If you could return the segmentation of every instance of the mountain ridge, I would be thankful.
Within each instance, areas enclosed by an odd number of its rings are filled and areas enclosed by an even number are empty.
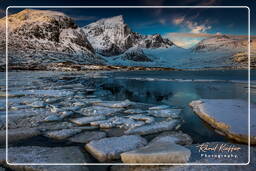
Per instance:
[[[219,35],[214,35],[209,37],[202,40],[194,46],[191,49],[195,51],[199,51],[220,50],[237,49],[238,51],[241,50],[246,50],[244,49],[248,48],[248,43],[246,43],[241,39],[233,38],[227,35],[223,34]]]
[[[247,56],[246,51],[248,42],[242,39],[238,39],[228,35],[214,35],[201,41],[193,47],[189,49],[184,49],[177,46],[169,39],[164,38],[159,34],[147,35],[143,35],[133,31],[125,21],[122,15],[107,18],[103,18],[95,22],[89,24],[83,27],[78,27],[74,20],[63,13],[49,10],[36,10],[26,9],[18,13],[9,16],[9,54],[8,58],[11,65],[25,64],[30,65],[47,65],[53,63],[65,63],[120,66],[132,66],[178,68],[193,68],[233,66],[247,66]],[[5,17],[0,20],[0,37],[2,37],[0,44],[1,65],[5,63],[5,30]],[[256,63],[256,59],[251,57],[253,66]],[[255,48],[255,41],[253,40],[253,46]]]

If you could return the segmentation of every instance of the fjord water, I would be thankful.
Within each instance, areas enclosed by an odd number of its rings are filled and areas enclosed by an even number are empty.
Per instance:
[[[222,136],[218,134],[211,128],[195,115],[188,105],[192,100],[205,99],[248,99],[248,71],[244,70],[229,70],[221,71],[214,71],[105,71],[71,72],[52,72],[48,71],[36,72],[9,72],[9,93],[10,95],[9,100],[10,106],[17,106],[24,101],[35,101],[41,98],[53,96],[57,96],[62,99],[68,105],[69,99],[76,98],[76,96],[83,96],[85,100],[90,96],[94,96],[103,100],[123,100],[127,99],[136,102],[155,104],[165,104],[183,109],[182,114],[183,122],[181,128],[182,131],[192,136],[195,143],[210,141],[229,141]],[[1,93],[0,102],[1,106],[0,115],[4,115],[5,98],[3,94],[5,93],[5,73],[1,73]],[[251,71],[252,77],[251,102],[256,103],[255,80],[255,71]],[[9,114],[24,114],[24,109],[20,110],[9,110]],[[96,89],[89,93],[85,89]]]

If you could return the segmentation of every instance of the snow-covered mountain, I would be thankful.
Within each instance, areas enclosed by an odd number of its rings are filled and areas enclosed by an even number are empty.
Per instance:
[[[225,61],[224,65],[241,66],[242,66],[246,67],[248,63],[248,37],[246,36],[240,36],[220,35],[216,35],[211,37],[204,39],[197,44],[193,47],[192,46],[191,51],[195,53],[199,56],[205,55],[205,57],[201,59],[203,60],[208,59],[207,54],[219,54],[222,58],[223,59],[219,59],[219,57],[214,58],[223,61]],[[253,37],[252,35],[250,44],[251,46],[251,66],[256,66],[256,40],[254,35]]]
[[[177,46],[170,40],[163,38],[160,34],[148,35],[144,35],[134,32],[124,21],[123,15],[102,19],[80,28],[75,23],[71,18],[60,12],[44,10],[33,10],[27,9],[8,17],[9,56],[8,57],[10,65],[18,65],[20,64],[40,66],[40,65],[51,66],[52,63],[79,64],[111,65],[120,66],[164,67],[169,68],[196,68],[215,67],[238,66],[247,66],[248,57],[247,52],[247,47],[248,43],[246,39],[227,35],[217,35],[206,38],[190,49],[184,49]],[[5,17],[0,20],[0,65],[5,64]],[[252,64],[256,66],[255,39],[252,40],[251,57]]]
[[[103,60],[96,54],[90,43],[87,39],[83,31],[79,28],[77,26],[71,18],[60,12],[44,10],[33,10],[27,9],[8,17],[8,37],[9,45],[8,49],[9,53],[9,64],[44,64],[56,62],[70,62],[74,63],[97,64],[103,64]],[[0,19],[0,36],[4,41],[5,31],[5,18]],[[4,42],[2,42],[0,47],[4,48]],[[3,63],[3,58],[0,59]]]
[[[238,51],[244,50],[248,48],[248,42],[243,40],[244,39],[240,39],[225,35],[216,35],[202,40],[192,48],[192,50],[197,52],[212,51],[216,51],[221,50],[221,51],[225,50]]]
[[[114,65],[135,66],[158,67],[166,67],[183,69],[186,68],[207,68],[230,67],[242,67],[246,68],[248,63],[248,56],[247,52],[248,48],[248,41],[246,36],[238,36],[216,35],[205,39],[201,41],[193,47],[189,49],[180,48],[174,45],[168,48],[132,48],[128,50],[123,54],[106,58],[108,64]],[[251,39],[251,66],[256,66],[256,50],[255,46],[256,42],[256,39]]]
[[[130,48],[134,47],[145,48],[166,48],[170,47],[174,45],[172,41],[162,38],[160,34],[150,35],[142,35],[138,33],[132,31],[130,27],[125,23],[122,15],[113,17],[101,19],[82,28],[88,39],[92,45],[96,52],[104,56],[111,56],[118,55],[123,53]]]

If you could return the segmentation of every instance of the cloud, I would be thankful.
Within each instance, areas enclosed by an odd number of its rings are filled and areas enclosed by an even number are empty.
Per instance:
[[[187,21],[188,27],[189,28],[191,29],[191,33],[200,33],[205,32],[210,29],[211,29],[211,26],[207,26],[202,24],[203,25],[199,25],[195,22],[196,23],[189,21]]]
[[[173,33],[168,33],[162,36],[166,38],[167,38],[172,41],[177,45],[184,48],[189,48],[193,46],[199,42],[203,39],[214,35],[215,34],[201,33],[181,33],[175,32]]]
[[[203,33],[212,28],[211,26],[207,25],[208,21],[205,21],[205,24],[200,24],[197,22],[191,20],[191,18],[189,19],[187,19],[183,16],[179,17],[176,17],[172,19],[173,24],[177,25],[181,25],[181,26],[186,28],[190,30],[191,33]],[[197,18],[194,16],[192,16],[192,18]]]
[[[178,17],[173,19],[173,23],[177,25],[182,24],[180,23],[184,22],[184,17]]]
[[[165,34],[165,36],[174,37],[182,37],[197,38],[203,38],[212,36],[215,34],[203,33],[184,33],[176,32],[173,32]]]

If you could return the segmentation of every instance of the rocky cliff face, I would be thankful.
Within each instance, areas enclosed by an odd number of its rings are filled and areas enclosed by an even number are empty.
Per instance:
[[[170,40],[162,38],[160,34],[150,35],[142,35],[138,33],[133,32],[129,26],[124,22],[123,16],[119,15],[121,16],[116,16],[111,18],[107,18],[99,20],[84,27],[83,28],[84,33],[87,35],[88,39],[96,51],[98,53],[105,56],[111,56],[118,55],[123,53],[127,50],[132,47],[149,48],[158,48],[162,47],[167,48],[172,46],[174,44]]]
[[[8,49],[9,53],[9,63],[12,64],[22,63],[35,64],[40,64],[56,62],[65,62],[67,61],[75,63],[89,63],[98,64],[103,63],[102,59],[96,55],[94,50],[89,42],[86,38],[85,34],[79,29],[71,18],[62,13],[53,11],[43,10],[33,10],[27,9],[15,14],[8,17],[8,37],[9,45]],[[0,22],[2,33],[1,37],[4,37],[5,25],[5,17]]]

